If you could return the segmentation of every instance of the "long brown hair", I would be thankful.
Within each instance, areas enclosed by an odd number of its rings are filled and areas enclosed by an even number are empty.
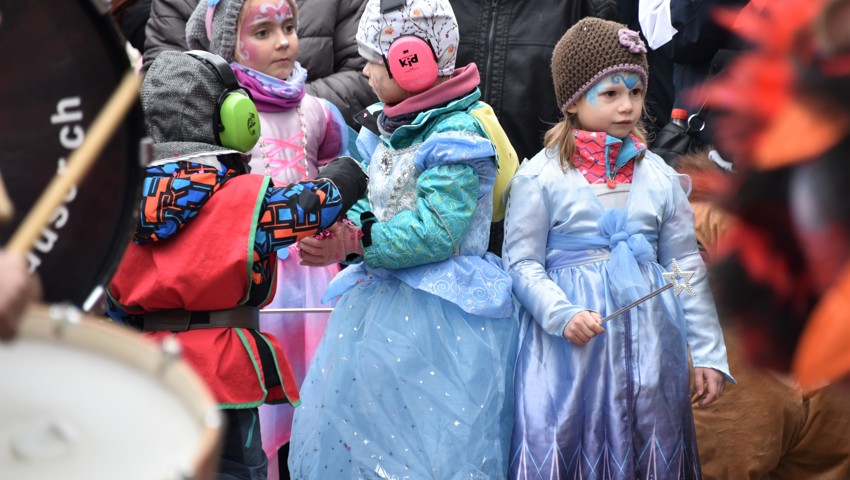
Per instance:
[[[566,172],[568,168],[573,168],[577,167],[575,138],[572,132],[576,129],[582,129],[577,116],[578,115],[567,112],[562,120],[547,131],[544,137],[544,148],[554,148],[559,145],[558,153],[562,170]],[[638,122],[630,133],[636,137],[643,143],[646,143],[646,135],[644,131],[642,122]],[[645,157],[646,150],[640,153],[636,159],[638,161]],[[644,111],[641,115],[646,115]]]

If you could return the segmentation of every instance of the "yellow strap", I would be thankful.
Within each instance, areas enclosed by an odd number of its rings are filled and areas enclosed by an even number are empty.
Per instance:
[[[505,206],[503,200],[503,193],[511,179],[518,169],[519,164],[517,155],[502,127],[498,121],[492,108],[486,103],[478,102],[478,106],[469,113],[478,120],[492,143],[496,151],[497,171],[497,177],[494,185],[492,222],[497,222],[503,220],[505,213]]]

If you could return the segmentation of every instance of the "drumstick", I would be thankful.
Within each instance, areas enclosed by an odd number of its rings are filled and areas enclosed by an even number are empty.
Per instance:
[[[6,190],[5,185],[2,179],[2,175],[0,175],[0,223],[4,223],[12,219],[14,215],[14,207],[12,202],[8,195]]]
[[[103,148],[138,97],[141,78],[130,70],[125,76],[104,107],[99,113],[89,129],[83,142],[70,156],[65,170],[62,174],[56,175],[13,235],[6,248],[21,254],[26,255],[43,229],[48,224],[53,213],[61,204],[68,191],[84,177],[92,166]]]

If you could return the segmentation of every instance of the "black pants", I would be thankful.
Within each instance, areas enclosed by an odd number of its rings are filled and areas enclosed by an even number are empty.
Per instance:
[[[290,474],[288,469],[289,441],[288,443],[283,444],[278,451],[279,473],[279,480],[290,480]]]
[[[226,422],[223,434],[222,448],[216,480],[267,480],[268,460],[263,450],[258,412],[258,408],[250,408],[248,409],[228,409],[222,410]]]

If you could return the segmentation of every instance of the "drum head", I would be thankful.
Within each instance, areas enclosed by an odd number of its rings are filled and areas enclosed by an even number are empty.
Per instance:
[[[109,17],[88,0],[66,0],[43,2],[0,0],[0,50],[3,56],[4,74],[0,76],[0,175],[15,209],[15,217],[11,222],[0,225],[0,245],[6,244],[53,177],[83,140],[86,131],[130,67],[123,41]],[[37,241],[29,257],[30,267],[39,273],[43,283],[45,300],[51,302],[68,301],[81,306],[97,286],[105,284],[116,266],[130,237],[141,173],[139,153],[143,129],[141,110],[137,103],[87,175],[69,194]]]
[[[214,473],[222,420],[216,402],[204,384],[187,363],[130,329],[89,317],[66,317],[62,307],[31,306],[24,320],[19,336],[12,342],[0,344],[0,448],[0,478],[22,480],[62,478],[94,480],[211,479]]]

